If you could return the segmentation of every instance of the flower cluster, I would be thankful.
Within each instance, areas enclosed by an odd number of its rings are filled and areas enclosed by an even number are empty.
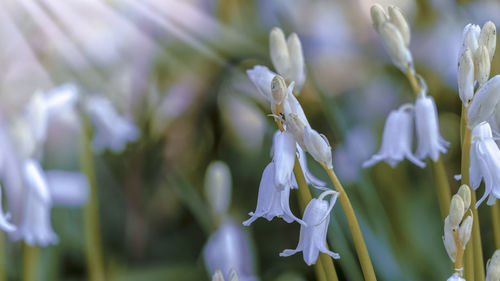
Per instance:
[[[339,258],[339,255],[328,250],[326,244],[326,235],[328,228],[329,216],[338,195],[335,191],[327,190],[326,184],[312,175],[307,168],[305,151],[325,168],[332,169],[332,156],[330,144],[326,138],[311,127],[303,110],[295,95],[300,93],[306,78],[301,44],[297,34],[291,34],[286,41],[282,30],[275,27],[270,34],[270,49],[272,61],[279,74],[274,73],[266,67],[258,65],[246,72],[261,94],[270,102],[273,115],[281,129],[273,136],[272,155],[272,160],[264,170],[260,183],[256,211],[250,213],[250,218],[242,224],[248,226],[258,218],[263,217],[270,221],[275,217],[279,217],[289,223],[295,221],[301,224],[300,239],[297,250],[286,250],[279,255],[288,256],[303,250],[304,260],[309,265],[314,264],[320,251],[330,255],[334,258]],[[297,180],[293,172],[297,153],[307,183],[312,185],[324,191],[319,198],[311,200],[307,206],[302,220],[293,215],[290,209],[289,202],[290,189],[297,188]],[[330,203],[324,199],[326,195],[331,195]]]
[[[413,83],[418,85],[412,85],[419,91],[414,104],[404,104],[399,109],[391,111],[386,121],[380,150],[368,160],[363,163],[363,167],[369,167],[383,160],[393,167],[405,158],[420,167],[425,167],[424,159],[430,157],[435,163],[439,158],[441,153],[446,153],[449,143],[442,138],[439,131],[439,124],[436,106],[433,98],[427,95],[427,87],[424,80],[414,71],[411,53],[408,48],[410,41],[410,31],[406,19],[397,7],[389,6],[387,16],[380,4],[371,7],[371,13],[374,26],[379,34],[386,49],[397,67],[406,74]],[[414,122],[417,139],[417,151],[412,154],[413,128]]]

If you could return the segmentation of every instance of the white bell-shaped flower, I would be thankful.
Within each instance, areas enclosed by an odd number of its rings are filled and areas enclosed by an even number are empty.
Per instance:
[[[500,151],[492,136],[490,125],[486,122],[484,122],[475,127],[472,133],[472,141],[470,151],[470,180],[471,188],[477,189],[482,179],[485,183],[485,192],[481,199],[477,201],[476,208],[489,196],[487,203],[488,205],[492,205],[495,203],[495,199],[500,198]]]
[[[275,185],[281,190],[290,185],[293,173],[293,170],[295,162],[296,148],[296,144],[293,135],[290,133],[285,131],[283,132],[278,131],[274,134],[272,147],[273,153],[273,161],[275,164]]]
[[[385,125],[382,137],[382,142],[380,150],[368,160],[363,163],[364,168],[369,167],[381,161],[386,161],[390,166],[394,167],[405,158],[420,167],[424,167],[425,163],[415,157],[411,151],[413,130],[413,113],[410,104],[405,104],[398,109],[390,112],[385,123]]]
[[[100,151],[108,148],[114,151],[120,151],[124,149],[127,143],[135,141],[139,135],[139,129],[138,129],[130,116],[119,115],[109,100],[100,96],[95,96],[88,99],[86,103],[85,109],[96,129],[93,141],[93,145],[96,150]]]
[[[308,204],[304,212],[303,219],[306,224],[301,226],[298,247],[294,250],[286,249],[279,255],[284,257],[289,256],[301,251],[303,252],[304,261],[309,265],[315,264],[320,252],[330,255],[333,259],[338,259],[340,258],[339,254],[328,250],[326,239],[330,217],[330,213],[335,203],[338,196],[338,192],[330,190],[322,193],[319,198],[313,198]],[[322,199],[328,195],[332,195],[330,202]]]
[[[11,237],[15,240],[24,239],[28,245],[34,245],[47,246],[58,242],[58,237],[52,228],[50,215],[52,204],[50,193],[44,173],[38,162],[31,160],[26,160],[24,166],[23,173],[26,190],[26,194],[24,207],[23,218],[17,230],[13,232]]]
[[[446,280],[448,281],[465,281],[465,279],[461,277],[458,273],[455,273]]]
[[[51,199],[53,205],[69,207],[79,207],[84,205],[88,199],[90,191],[90,186],[87,177],[80,172],[57,170],[44,171],[50,193]]]
[[[234,275],[233,270],[238,273],[240,281],[258,281],[253,271],[253,261],[249,238],[245,232],[233,221],[229,219],[221,225],[219,229],[211,236],[207,242],[203,251],[203,255],[206,267],[210,275],[213,275],[219,269],[225,280],[235,280],[230,277]]]
[[[249,78],[253,83],[261,94],[270,102],[272,101],[272,90],[271,86],[273,79],[277,74],[270,70],[265,66],[260,65],[256,65],[251,69],[247,70],[246,72]]]
[[[468,111],[468,116],[469,120],[468,124],[468,128],[472,129],[481,122],[489,120],[489,119],[497,109],[500,99],[500,75],[496,75],[487,81],[477,92],[471,102]]]
[[[416,155],[419,159],[423,159],[429,157],[435,162],[438,160],[440,153],[446,153],[446,147],[449,146],[449,142],[445,141],[441,136],[439,130],[439,125],[436,106],[433,98],[428,96],[419,95],[415,103],[415,114],[416,132],[418,143]]]
[[[263,217],[270,221],[275,217],[280,217],[287,222],[290,223],[294,221],[304,224],[304,222],[293,215],[290,209],[289,200],[290,186],[288,185],[281,190],[275,185],[275,163],[272,162],[266,166],[262,176],[259,188],[257,206],[255,212],[251,212],[248,214],[252,217],[244,222],[243,225],[248,226],[259,217]]]

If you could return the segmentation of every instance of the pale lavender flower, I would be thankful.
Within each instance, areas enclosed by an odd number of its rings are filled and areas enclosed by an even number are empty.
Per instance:
[[[301,225],[299,241],[297,248],[295,250],[287,249],[280,253],[280,256],[285,257],[293,255],[298,252],[302,251],[304,260],[309,265],[315,264],[318,257],[319,251],[329,255],[336,260],[340,258],[339,254],[333,252],[328,250],[326,242],[326,237],[328,229],[328,225],[330,220],[330,213],[336,201],[338,194],[339,193],[331,190],[322,193],[319,198],[313,198],[308,204],[304,212],[303,219],[306,225]],[[322,199],[328,195],[332,195],[330,202]]]
[[[45,175],[51,198],[53,205],[72,207],[77,207],[82,206],[87,202],[90,188],[89,183],[86,176],[80,172],[56,170],[45,171]]]
[[[290,186],[286,185],[281,191],[275,184],[275,163],[273,162],[267,165],[262,175],[258,195],[257,206],[255,212],[251,212],[248,214],[252,217],[244,222],[243,225],[248,226],[258,218],[263,217],[270,221],[275,217],[280,217],[287,222],[290,223],[294,221],[304,224],[304,222],[293,215],[290,209],[289,200]]]
[[[416,154],[417,158],[423,159],[429,156],[435,163],[438,159],[440,153],[446,153],[446,147],[450,144],[442,138],[439,131],[439,126],[436,106],[433,98],[432,97],[420,95],[416,100],[415,105],[415,118],[418,143]]]
[[[204,262],[211,276],[214,274],[216,270],[220,270],[225,278],[225,280],[228,280],[232,270],[235,270],[239,275],[241,281],[256,281],[257,279],[253,272],[252,252],[250,248],[250,242],[245,232],[235,223],[231,220],[227,220],[209,239],[203,251]]]
[[[295,161],[296,145],[293,135],[288,132],[284,131],[284,132],[277,131],[274,135],[273,140],[273,161],[275,164],[275,185],[281,190],[290,185]]]
[[[472,141],[470,151],[470,180],[471,188],[476,189],[479,187],[481,180],[484,180],[485,184],[485,192],[481,199],[478,200],[476,204],[476,208],[488,197],[487,205],[493,205],[496,199],[500,197],[500,151],[492,136],[492,132],[490,126],[487,122],[483,122],[474,128],[472,132]]]
[[[95,135],[93,141],[93,145],[96,150],[100,151],[108,148],[114,151],[120,151],[124,149],[127,143],[135,141],[139,136],[139,130],[130,116],[119,115],[109,100],[103,97],[95,96],[87,100],[85,108],[91,120],[95,127]]]
[[[411,152],[413,129],[413,112],[409,110],[411,105],[405,104],[399,108],[401,109],[391,111],[388,116],[385,125],[382,138],[382,142],[380,150],[368,160],[363,163],[364,168],[369,167],[381,161],[386,161],[390,166],[394,167],[405,158],[420,167],[424,167],[425,163],[420,160]]]

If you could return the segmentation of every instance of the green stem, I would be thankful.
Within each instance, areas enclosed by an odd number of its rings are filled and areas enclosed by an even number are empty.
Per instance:
[[[499,206],[496,201],[495,204],[490,207],[491,215],[491,219],[493,228],[495,247],[496,249],[500,249],[500,211]]]
[[[298,158],[295,158],[294,173],[298,186],[298,199],[302,214],[303,214],[307,205],[312,199],[312,197],[304,176],[303,171],[300,165]],[[338,281],[337,274],[333,264],[332,258],[328,255],[320,252],[318,260],[315,265],[315,269],[317,276],[319,271],[323,271],[328,281]],[[321,275],[316,277],[321,281]]]
[[[0,281],[6,281],[7,279],[6,266],[6,262],[5,255],[6,257],[5,248],[5,235],[2,233],[0,233]]]
[[[85,242],[86,246],[85,249],[89,275],[88,276],[90,281],[101,281],[105,280],[102,258],[99,217],[97,187],[94,160],[91,145],[91,131],[90,124],[86,116],[82,116],[82,129],[83,133],[80,148],[80,155],[81,167],[88,179],[90,186],[90,192],[88,202],[84,209]]]
[[[23,249],[23,271],[22,280],[25,281],[34,281],[36,278],[36,276],[39,258],[39,248],[36,246],[30,246],[26,244],[23,241],[22,245]]]
[[[438,158],[437,162],[431,161],[431,165],[434,176],[435,183],[438,200],[441,213],[443,219],[448,215],[451,199],[451,193],[442,157]]]
[[[328,169],[325,165],[322,165],[327,172],[337,192],[339,192],[338,200],[339,200],[344,211],[348,225],[350,229],[353,241],[355,247],[365,280],[368,281],[376,281],[376,278],[372,263],[367,250],[359,225],[350,201],[346,193],[336,175],[332,169]]]

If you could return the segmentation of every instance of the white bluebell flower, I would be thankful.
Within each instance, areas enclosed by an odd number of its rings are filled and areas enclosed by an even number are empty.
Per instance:
[[[493,281],[500,280],[500,250],[496,250],[488,261],[486,267],[486,276],[485,281]]]
[[[205,195],[210,206],[212,210],[216,213],[220,215],[226,213],[229,207],[232,189],[231,184],[231,173],[229,167],[222,161],[212,161],[208,167],[205,176]]]
[[[267,101],[272,102],[272,93],[271,86],[273,79],[277,74],[270,70],[265,66],[260,65],[256,65],[251,69],[247,70],[246,72],[248,76],[253,83],[261,94],[265,97]]]
[[[420,167],[424,167],[425,163],[418,159],[411,151],[412,146],[413,124],[413,109],[411,109],[412,105],[406,104],[397,109],[390,112],[386,120],[382,138],[382,142],[380,150],[368,160],[363,163],[364,168],[369,167],[381,161],[384,161],[393,167],[394,167],[405,158]]]
[[[203,255],[206,267],[210,275],[212,275],[218,270],[220,270],[225,280],[231,280],[232,271],[236,271],[239,275],[240,281],[258,281],[253,271],[253,261],[249,238],[246,234],[236,223],[231,220],[227,220],[208,240],[203,251]]]
[[[415,113],[416,133],[418,141],[416,156],[421,159],[428,157],[430,157],[435,163],[439,158],[440,153],[446,153],[446,147],[449,146],[449,142],[445,141],[441,136],[439,130],[439,125],[436,106],[433,98],[429,96],[419,95],[416,100],[415,105]]]
[[[284,131],[284,132],[277,131],[274,135],[273,140],[273,161],[275,164],[275,185],[281,190],[290,185],[293,173],[293,170],[295,162],[296,148],[296,144],[293,135],[288,132]]]
[[[332,160],[332,154],[331,147],[328,141],[324,135],[320,134],[309,126],[306,126],[304,132],[304,142],[306,146],[307,150],[316,161],[322,164],[329,169],[333,169]]]
[[[270,221],[275,217],[280,217],[287,222],[290,223],[294,221],[304,224],[304,222],[293,215],[290,209],[289,202],[290,185],[286,185],[281,191],[275,184],[275,163],[273,162],[267,165],[262,175],[258,195],[257,206],[255,212],[251,212],[248,214],[252,217],[244,222],[243,225],[248,226],[258,218],[263,217]]]
[[[455,273],[446,280],[448,281],[465,281],[465,279],[461,277],[458,273]]]
[[[479,187],[481,180],[484,180],[485,184],[485,194],[476,202],[476,209],[488,196],[487,205],[493,205],[496,199],[500,197],[500,150],[494,140],[490,126],[487,122],[483,122],[474,128],[472,132],[472,139],[470,151],[470,180],[471,188],[476,189]]]
[[[51,199],[53,205],[69,207],[79,207],[84,205],[87,201],[89,196],[90,188],[88,180],[86,176],[80,172],[57,170],[49,170],[44,172]]]
[[[473,129],[477,125],[484,121],[489,120],[496,110],[498,112],[497,108],[500,101],[500,75],[496,75],[487,81],[477,92],[474,96],[468,110],[467,117],[469,118],[468,127],[469,129]]]
[[[86,103],[85,108],[95,128],[95,133],[93,141],[93,145],[96,150],[99,151],[106,149],[110,149],[118,152],[123,150],[127,144],[127,143],[135,141],[139,136],[139,130],[130,116],[122,115],[118,114],[109,100],[100,96],[95,96],[88,99]]]
[[[308,204],[304,212],[303,219],[306,225],[301,225],[299,241],[297,248],[295,250],[287,249],[280,253],[280,256],[285,257],[293,255],[298,252],[302,251],[304,260],[309,265],[315,264],[320,252],[330,255],[333,259],[338,259],[340,258],[339,254],[328,250],[326,239],[330,217],[330,213],[335,203],[338,196],[338,192],[330,190],[322,193],[317,199],[313,198]],[[330,202],[323,200],[326,195],[332,195]]]

